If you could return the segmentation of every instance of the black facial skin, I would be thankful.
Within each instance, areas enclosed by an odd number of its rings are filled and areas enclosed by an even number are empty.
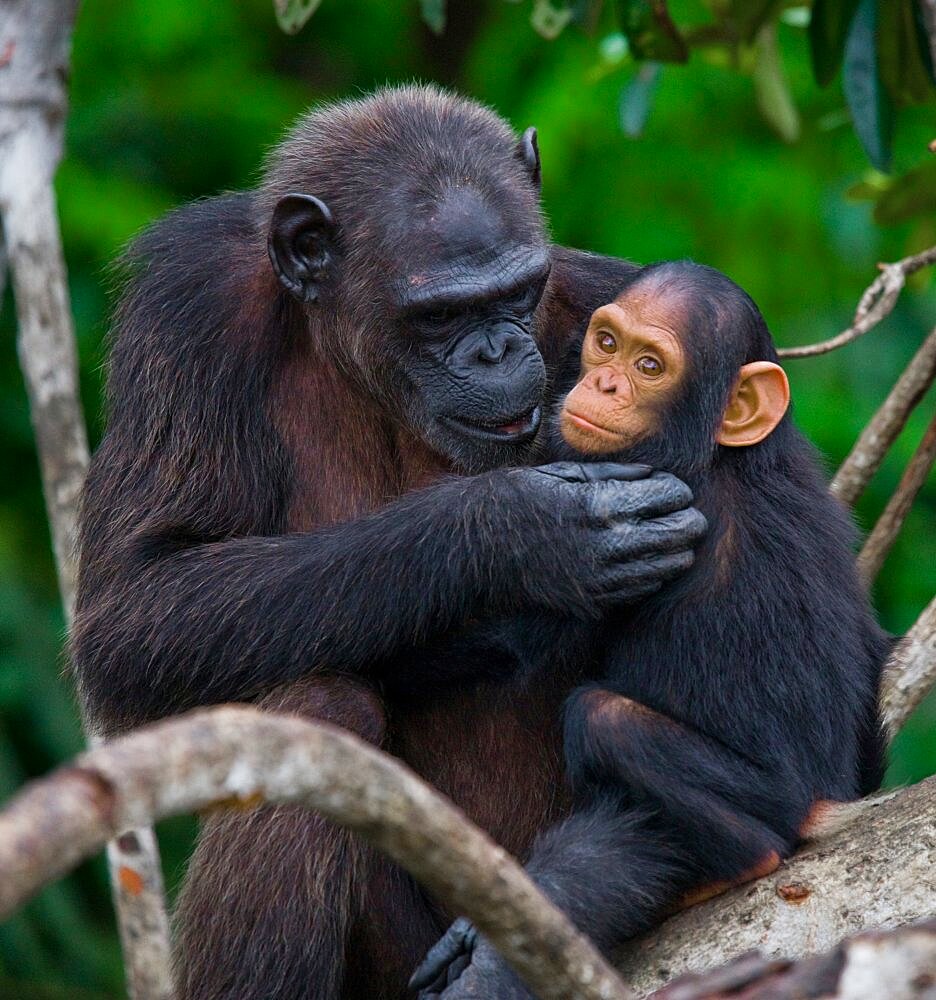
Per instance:
[[[402,322],[412,342],[407,369],[413,390],[409,400],[410,420],[421,429],[428,445],[449,457],[459,467],[471,471],[519,461],[523,457],[519,446],[530,445],[540,426],[546,369],[533,334],[535,313],[549,274],[548,257],[539,249],[517,248],[485,266],[460,265],[439,275],[419,275],[427,284],[401,297]]]
[[[751,299],[723,275],[708,268],[679,262],[646,268],[636,282],[681,307],[686,319],[678,328],[688,364],[681,391],[667,405],[658,434],[606,460],[661,463],[687,481],[710,528],[691,569],[668,586],[635,604],[610,611],[597,631],[590,678],[564,704],[565,765],[575,804],[570,816],[538,837],[526,869],[547,895],[609,956],[626,940],[656,924],[694,890],[762,875],[795,850],[812,807],[818,802],[853,800],[877,788],[883,774],[883,747],[877,705],[880,672],[891,643],[876,622],[853,562],[854,529],[842,507],[830,496],[815,454],[787,414],[765,439],[750,447],[720,447],[714,439],[739,368],[749,362],[778,360],[766,324]],[[471,925],[458,920],[432,951],[411,981],[423,1000],[530,1000],[527,989]],[[503,640],[526,670],[545,678],[562,662],[566,633],[542,617],[516,623]],[[572,450],[555,440],[552,457],[574,459]]]

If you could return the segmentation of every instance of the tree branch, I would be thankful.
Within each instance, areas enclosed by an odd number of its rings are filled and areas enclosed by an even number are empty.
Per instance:
[[[903,474],[897,488],[865,542],[857,559],[858,572],[869,587],[878,574],[889,552],[893,545],[918,493],[924,484],[936,458],[936,417],[935,415],[918,447]]]
[[[453,910],[470,917],[542,1000],[628,1000],[630,994],[588,940],[576,930],[566,916],[541,894],[516,861],[401,763],[339,728],[243,707],[221,707],[149,726],[82,755],[75,763],[25,787],[0,814],[0,919],[8,914],[51,879],[65,873],[123,830],[146,825],[166,816],[203,809],[210,804],[303,803],[362,835],[409,871]],[[140,890],[134,871],[120,870],[120,884],[129,893]]]
[[[11,273],[18,321],[17,349],[29,399],[60,589],[67,622],[72,618],[76,582],[78,502],[88,463],[88,445],[80,397],[77,354],[53,183],[62,152],[71,37],[78,0],[4,0],[0,7],[0,223]],[[119,881],[112,882],[130,995],[137,1000],[167,1000],[172,995],[168,925],[158,853],[151,831],[138,831],[132,859],[147,891],[133,895],[124,891]],[[118,844],[107,849],[113,881],[130,860]]]
[[[889,449],[905,425],[910,413],[936,378],[936,328],[923,343],[836,473],[830,486],[831,493],[848,506],[852,506],[875,474]]]
[[[753,949],[762,949],[768,958],[799,958],[833,947],[845,936],[866,930],[898,927],[934,914],[936,907],[936,777],[918,785],[861,803],[861,820],[828,838],[807,846],[772,875],[676,915],[653,932],[628,945],[616,964],[638,995],[648,994],[681,973],[709,970]]]
[[[936,965],[936,921],[928,921],[886,932],[869,932],[852,937],[828,953],[796,962],[768,959],[757,953],[749,954],[710,974],[685,976],[652,994],[652,1000],[730,1000],[805,1000],[810,997],[825,1000],[876,1000],[925,997]]]
[[[779,357],[794,359],[824,354],[851,343],[869,331],[891,313],[908,276],[936,262],[936,245],[920,253],[890,264],[879,264],[880,274],[861,296],[851,325],[839,335],[822,342],[803,346],[779,349]]]
[[[883,724],[890,738],[894,737],[909,716],[936,683],[936,597],[926,608],[891,656],[882,677],[881,702]]]

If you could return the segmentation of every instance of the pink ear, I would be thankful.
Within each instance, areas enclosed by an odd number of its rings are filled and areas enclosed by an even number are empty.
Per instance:
[[[760,361],[747,364],[740,369],[739,376],[716,437],[717,443],[730,447],[744,447],[756,444],[764,439],[773,431],[788,409],[790,398],[789,386],[786,374],[780,366],[771,362]]]

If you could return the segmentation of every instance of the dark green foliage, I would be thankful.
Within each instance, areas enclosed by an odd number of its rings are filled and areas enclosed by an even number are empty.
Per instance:
[[[820,86],[827,86],[832,82],[841,66],[847,37],[859,0],[814,0],[809,29],[810,50],[814,75]]]
[[[663,62],[685,63],[689,57],[689,49],[670,15],[664,0],[618,0],[617,4],[622,31],[627,38],[634,57],[638,59],[648,59]]]

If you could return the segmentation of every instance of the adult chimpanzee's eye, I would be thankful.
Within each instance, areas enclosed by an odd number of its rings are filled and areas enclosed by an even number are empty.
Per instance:
[[[617,344],[615,339],[608,331],[602,331],[596,336],[596,341],[600,349],[607,354],[614,354],[617,350]]]
[[[643,374],[649,377],[658,377],[663,374],[664,369],[662,364],[657,358],[650,356],[641,356],[635,363],[635,367]]]
[[[435,326],[442,325],[449,322],[454,317],[454,311],[450,308],[437,308],[426,312],[420,313],[419,318],[420,322],[428,325]]]

